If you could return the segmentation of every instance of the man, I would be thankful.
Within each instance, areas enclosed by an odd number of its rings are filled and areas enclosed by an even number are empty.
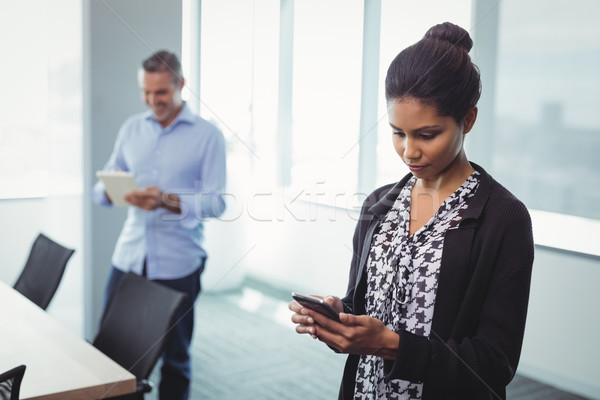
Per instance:
[[[206,252],[202,247],[203,237],[203,218],[219,217],[226,207],[222,197],[226,175],[225,144],[223,134],[213,125],[192,113],[181,97],[184,81],[179,60],[174,54],[160,50],[144,61],[140,73],[140,83],[143,99],[150,109],[145,113],[133,116],[126,120],[120,129],[113,152],[104,169],[130,171],[141,189],[128,193],[124,198],[131,205],[112,257],[112,266],[106,289],[105,306],[109,303],[119,282],[128,270],[187,294],[187,300],[177,318],[178,322],[169,337],[163,358],[159,396],[161,400],[188,399],[191,376],[191,366],[189,350],[193,329],[193,304],[200,291],[200,276],[205,266]],[[112,202],[105,192],[104,184],[99,181],[94,188],[92,194],[94,202],[106,206],[112,206]]]

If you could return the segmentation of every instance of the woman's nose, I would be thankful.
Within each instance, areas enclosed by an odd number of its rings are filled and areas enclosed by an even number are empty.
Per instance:
[[[411,137],[406,137],[404,145],[404,155],[405,159],[416,159],[420,158],[420,151],[418,147],[418,145],[415,140],[410,138]]]

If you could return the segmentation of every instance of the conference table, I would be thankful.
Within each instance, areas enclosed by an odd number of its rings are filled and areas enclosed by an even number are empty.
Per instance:
[[[56,399],[67,400],[75,400],[100,399],[135,392],[136,382],[135,376],[103,354],[89,343],[72,333],[62,326],[47,313],[5,283],[0,282],[0,373],[22,364],[26,365],[26,371],[21,385],[20,400],[52,400]]]

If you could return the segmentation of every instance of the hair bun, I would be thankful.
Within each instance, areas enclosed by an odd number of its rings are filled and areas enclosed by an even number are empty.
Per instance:
[[[445,22],[434,26],[428,30],[424,36],[424,39],[435,39],[448,42],[455,46],[463,49],[468,53],[471,49],[473,45],[473,42],[468,32],[459,26],[449,22]]]

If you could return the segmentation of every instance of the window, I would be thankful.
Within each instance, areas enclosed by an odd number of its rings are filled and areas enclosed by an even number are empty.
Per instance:
[[[82,192],[81,177],[82,162],[81,139],[81,26],[77,23],[64,25],[63,21],[81,21],[81,6],[75,0],[60,0],[61,5],[40,0],[29,0],[18,2],[6,3],[0,16],[0,36],[15,39],[0,41],[0,51],[5,56],[2,62],[2,85],[4,92],[0,99],[0,191],[0,198],[16,198],[39,197],[51,194],[73,194]]]
[[[355,192],[358,173],[358,151],[350,151],[359,140],[361,84],[363,2],[358,0],[330,0],[325,2],[318,0],[303,0],[294,2],[293,73],[292,110],[292,154],[291,183],[296,187],[326,193],[345,194]]]
[[[185,76],[189,77],[188,81],[199,81],[199,91],[188,90],[186,94],[191,103],[199,102],[200,114],[221,128],[226,138],[229,153],[228,162],[234,164],[233,169],[247,175],[233,184],[246,185],[251,171],[262,180],[274,181],[276,175],[275,162],[276,157],[275,140],[277,117],[279,10],[279,0],[261,0],[237,2],[234,8],[230,3],[217,0],[203,0],[201,14],[201,57],[199,71],[190,69],[190,60],[197,42],[195,37],[188,40],[184,37],[182,53],[182,62]],[[189,16],[190,2],[183,2],[183,17]],[[197,22],[192,19],[192,25]]]
[[[378,186],[396,181],[408,171],[393,149],[384,96],[384,81],[388,66],[399,51],[420,39],[429,27],[448,20],[468,29],[476,44],[471,55],[482,71],[483,91],[478,122],[466,142],[468,157],[484,166],[532,210],[540,210],[538,226],[548,226],[548,215],[579,216],[583,222],[600,219],[600,159],[594,155],[600,144],[600,101],[595,95],[600,88],[600,24],[600,3],[588,0],[575,0],[567,5],[541,8],[532,1],[509,0],[492,4],[483,0],[404,2],[381,0],[378,16],[369,15],[378,1],[257,0],[232,8],[217,0],[202,0],[202,86],[203,114],[214,115],[230,140],[231,159],[253,179],[244,179],[244,191],[271,188],[282,181],[294,196],[305,191],[326,193],[317,202],[348,208],[356,207],[356,195],[361,196]],[[365,112],[363,83],[366,75],[378,83],[377,111],[369,110],[368,126],[361,126]],[[365,68],[363,40],[376,33],[379,37],[369,42],[369,54],[378,56],[378,68]],[[290,127],[281,125],[282,109]],[[598,231],[593,226],[585,236]],[[287,139],[282,151],[279,142]]]
[[[558,2],[551,7],[541,7],[534,1],[507,0],[500,3],[500,22],[498,32],[498,53],[493,141],[493,171],[496,177],[520,198],[529,208],[595,219],[600,219],[600,157],[596,154],[600,148],[600,98],[596,95],[600,90],[600,2],[587,0],[575,0],[568,2]]]

